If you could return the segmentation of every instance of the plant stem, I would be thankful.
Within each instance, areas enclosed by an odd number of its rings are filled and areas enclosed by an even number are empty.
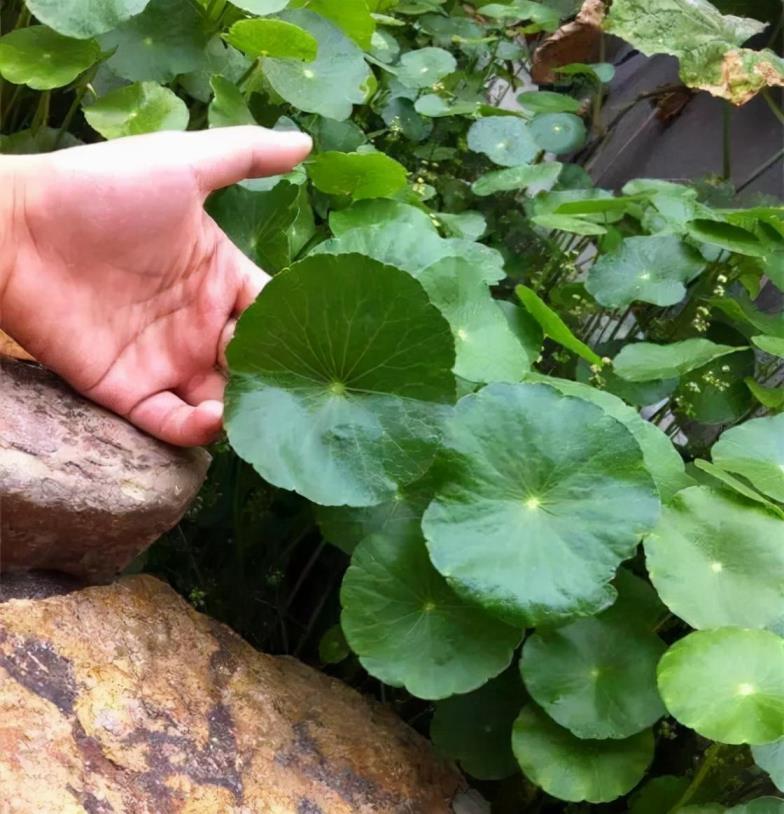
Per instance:
[[[255,73],[261,62],[260,58],[256,58],[237,81],[237,87],[242,91],[244,91],[244,86],[249,80],[254,73]]]
[[[771,92],[768,88],[762,89],[762,95],[769,107],[771,111],[781,124],[784,125],[784,112],[773,97]]]
[[[92,69],[84,75],[77,89],[73,100],[63,120],[53,145],[55,150],[59,147],[62,139],[68,130],[77,111],[89,89],[97,71],[100,63],[92,67]]]
[[[42,126],[46,127],[49,117],[50,102],[51,94],[47,91],[41,95],[31,126],[31,129],[34,136],[36,135]]]
[[[596,135],[602,134],[602,126],[601,117],[605,96],[603,83],[597,77],[597,90],[593,100],[592,123],[592,132]],[[603,32],[600,36],[600,49],[599,62],[604,62],[606,57],[606,44]]]
[[[678,801],[669,809],[668,814],[674,814],[692,800],[708,776],[716,762],[723,748],[723,744],[713,743],[705,752],[699,768],[690,784]]]
[[[731,139],[732,133],[732,108],[729,102],[725,102],[723,106],[723,161],[722,176],[724,180],[730,180],[732,176],[732,143]]]
[[[779,161],[784,158],[784,148],[783,148],[767,159],[754,170],[737,188],[737,193],[741,192],[749,186]]]
[[[648,126],[655,118],[657,114],[657,110],[655,108],[646,118],[639,127],[629,138],[616,153],[614,158],[616,162],[618,159],[628,148],[645,130]],[[605,170],[596,177],[595,182],[598,184],[601,178],[604,174],[606,170]]]

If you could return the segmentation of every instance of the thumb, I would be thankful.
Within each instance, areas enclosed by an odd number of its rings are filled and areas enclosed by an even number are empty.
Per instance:
[[[255,178],[285,173],[306,158],[312,148],[312,139],[306,134],[295,131],[277,131],[257,126],[237,126],[186,133],[182,134],[179,159],[185,159],[195,170],[205,194],[249,178]]]

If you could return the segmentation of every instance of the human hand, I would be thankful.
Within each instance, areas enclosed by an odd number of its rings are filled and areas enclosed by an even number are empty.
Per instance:
[[[287,172],[307,155],[311,148],[309,136],[248,126],[186,133],[156,133],[34,156],[0,158],[0,327],[84,395],[123,416],[142,429],[170,443],[186,446],[208,443],[220,431],[225,378],[219,364],[237,316],[251,304],[269,277],[240,252],[202,208],[208,193],[244,179]]]

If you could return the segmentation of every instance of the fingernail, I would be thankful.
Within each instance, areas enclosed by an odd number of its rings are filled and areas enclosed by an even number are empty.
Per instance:
[[[223,404],[219,401],[213,400],[209,400],[198,405],[198,411],[206,418],[213,422],[219,422],[222,420],[224,409]]]
[[[294,141],[301,142],[303,148],[307,148],[310,152],[313,147],[313,140],[311,136],[306,133],[296,131],[291,133]]]

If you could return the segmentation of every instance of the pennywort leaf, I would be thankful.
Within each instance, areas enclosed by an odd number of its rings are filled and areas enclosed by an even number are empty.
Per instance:
[[[468,131],[468,145],[471,150],[485,154],[493,163],[503,166],[512,167],[529,163],[541,149],[523,120],[515,117],[501,116],[492,116],[477,120]]]
[[[625,308],[635,301],[642,301],[661,306],[671,306],[681,301],[686,293],[686,285],[705,269],[706,264],[698,254],[674,235],[656,235],[626,238],[617,249],[601,256],[589,271],[586,287],[599,303],[609,308]]]
[[[42,25],[38,25],[14,30],[0,38],[0,76],[13,83],[26,85],[34,90],[49,90],[67,85],[101,57],[101,49],[93,38],[80,40],[64,36]]]
[[[362,51],[332,23],[310,10],[301,9],[282,12],[281,20],[303,29],[318,41],[318,52],[315,60],[306,63],[300,60],[271,58],[264,60],[264,75],[276,92],[288,102],[301,110],[319,114],[331,119],[344,120],[350,116],[354,105],[364,101],[371,73],[363,58]]]
[[[738,628],[722,628],[694,632],[674,644],[663,657],[658,668],[658,684],[665,705],[677,720],[705,737],[722,743],[761,745],[780,739],[784,730],[784,639],[769,631]]]
[[[645,468],[639,445],[624,426],[592,403],[562,395],[546,384],[494,384],[461,399],[447,429],[442,464],[451,476],[438,490],[422,521],[433,563],[459,594],[481,605],[500,618],[528,627],[598,612],[611,604],[616,594],[609,584],[620,562],[632,554],[642,535],[655,524],[660,506],[655,487]],[[560,434],[569,427],[569,445],[543,445],[540,441]]]
[[[84,108],[84,115],[91,127],[108,139],[166,130],[185,130],[188,124],[189,114],[185,103],[167,88],[152,82],[143,82],[124,86],[110,92],[91,105]]]
[[[405,686],[413,695],[428,699],[438,699],[475,690],[507,667],[521,635],[520,630],[490,617],[480,609],[458,598],[431,565],[422,538],[417,536],[403,540],[374,536],[361,543],[354,553],[341,590],[342,626],[348,641],[370,672],[393,686]]]
[[[338,195],[346,195],[355,200],[392,196],[406,184],[406,169],[396,161],[381,152],[352,153],[326,152],[318,155],[308,163],[308,173],[315,187],[323,192]]]
[[[642,630],[628,620],[604,614],[594,618],[580,620],[553,630],[540,630],[526,640],[521,661],[523,679],[531,696],[551,718],[581,739],[624,739],[651,727],[665,712],[656,687],[656,667],[667,646],[653,633]]]
[[[625,740],[582,740],[559,726],[533,705],[528,705],[523,710],[515,723],[513,733],[513,750],[526,777],[549,794],[559,799],[576,802],[585,801],[596,803],[610,802],[629,792],[640,782],[653,758],[654,741],[650,729]]]
[[[766,508],[729,493],[702,486],[695,486],[680,492],[664,510],[659,525],[644,541],[649,574],[661,598],[674,614],[685,620],[692,627],[701,629],[731,626],[750,628],[764,627],[784,631],[784,520]]]
[[[142,12],[151,0],[26,0],[26,5],[32,14],[42,23],[47,25],[59,33],[74,38],[87,39],[106,32],[116,27],[133,16]]]
[[[316,57],[318,50],[318,41],[312,34],[296,25],[282,20],[268,19],[241,20],[233,24],[225,36],[226,42],[251,57],[270,57],[294,59],[311,63]]]
[[[367,506],[391,499],[398,489],[418,479],[429,468],[438,447],[446,408],[454,398],[454,349],[449,327],[411,275],[360,256],[319,256],[306,259],[272,279],[255,305],[242,316],[228,354],[232,379],[228,390],[227,427],[232,444],[268,481],[306,496],[319,504]]]

